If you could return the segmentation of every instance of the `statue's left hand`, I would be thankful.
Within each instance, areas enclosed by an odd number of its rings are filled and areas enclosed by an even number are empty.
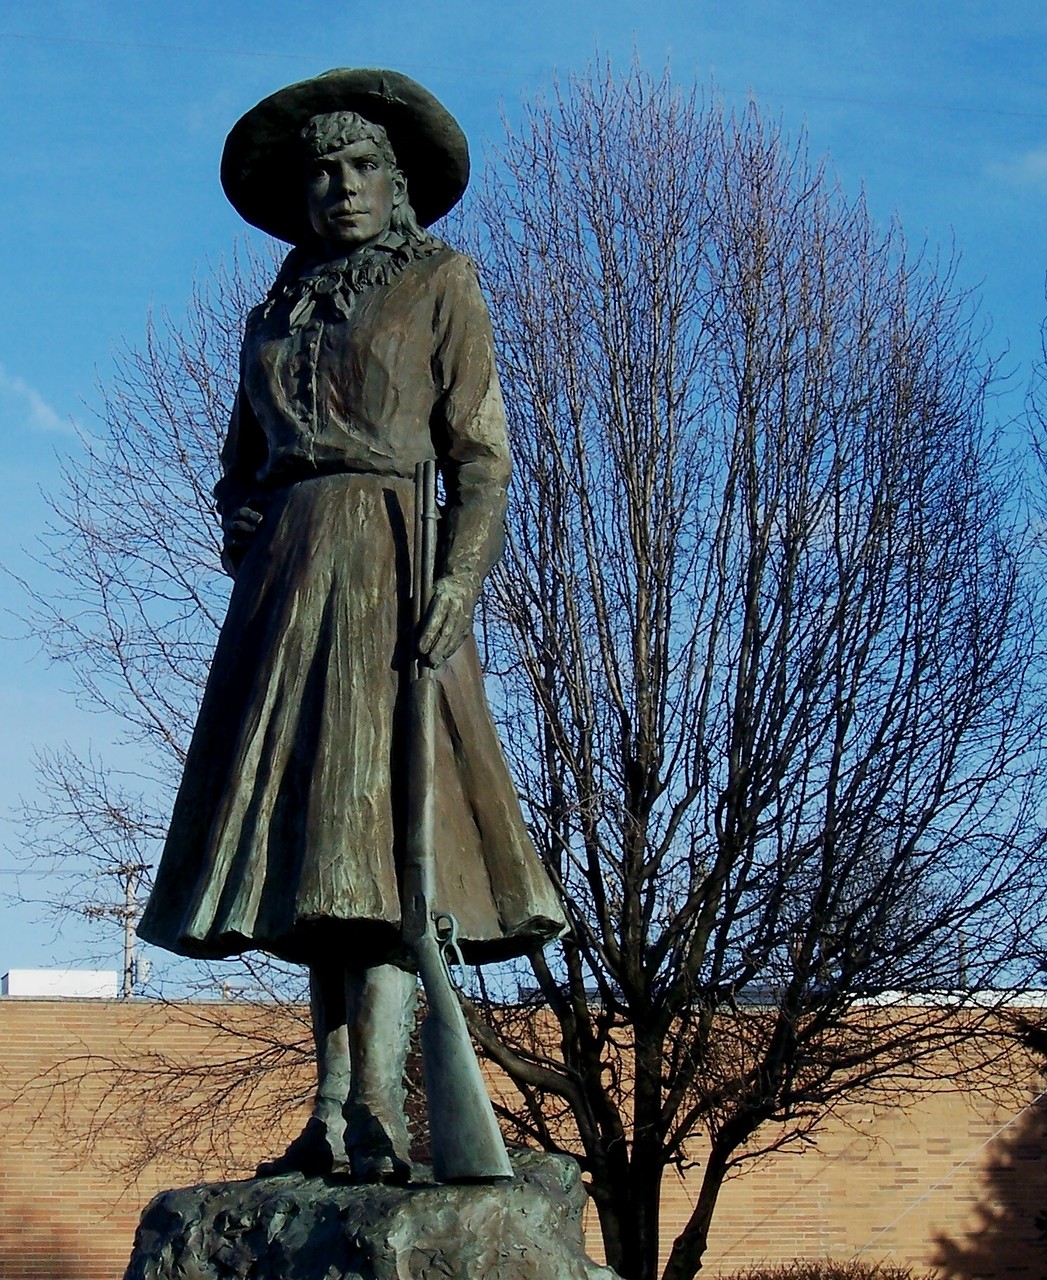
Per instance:
[[[251,544],[263,519],[263,512],[256,501],[256,505],[245,505],[223,515],[222,520],[224,539],[221,561],[226,572],[235,579],[239,566]]]
[[[478,588],[471,582],[444,576],[435,582],[431,601],[423,621],[418,643],[420,652],[427,657],[432,666],[438,666],[454,653],[469,633],[472,626],[472,619],[478,595]]]

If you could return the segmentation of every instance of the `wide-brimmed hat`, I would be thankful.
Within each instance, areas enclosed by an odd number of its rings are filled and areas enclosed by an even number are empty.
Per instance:
[[[352,111],[385,129],[407,183],[409,200],[420,224],[426,227],[448,212],[463,195],[469,176],[468,144],[457,122],[435,97],[413,79],[394,71],[379,69],[334,69],[314,78],[288,86],[262,100],[236,123],[226,139],[221,166],[221,184],[231,203],[247,222],[291,244],[302,244],[311,235],[304,202],[302,129],[312,116],[339,111]]]

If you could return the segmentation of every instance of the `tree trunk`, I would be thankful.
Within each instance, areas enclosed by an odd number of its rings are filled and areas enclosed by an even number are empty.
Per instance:
[[[610,1196],[594,1194],[607,1263],[624,1280],[657,1280],[658,1270],[661,1168],[649,1169],[633,1160],[629,1164],[625,1177]]]
[[[693,1280],[702,1267],[702,1260],[707,1247],[709,1230],[718,1199],[727,1172],[729,1153],[735,1146],[714,1143],[707,1160],[698,1198],[686,1225],[675,1240],[661,1280]]]

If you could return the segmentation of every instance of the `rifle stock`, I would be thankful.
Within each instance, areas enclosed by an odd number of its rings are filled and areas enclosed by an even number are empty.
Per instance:
[[[514,1176],[447,963],[446,950],[454,941],[456,926],[452,917],[434,912],[435,850],[435,752],[436,678],[433,669],[417,654],[412,663],[409,729],[408,814],[402,897],[403,937],[415,957],[428,1008],[419,1033],[431,1137],[434,1176],[441,1182],[476,1182]],[[415,477],[415,518],[413,600],[416,630],[424,616],[432,593],[436,540],[435,463],[419,462]],[[437,921],[445,922],[447,933],[442,937]]]

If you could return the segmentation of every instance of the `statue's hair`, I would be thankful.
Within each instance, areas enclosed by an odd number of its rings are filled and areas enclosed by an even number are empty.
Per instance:
[[[366,140],[374,143],[383,159],[390,169],[400,172],[394,152],[385,129],[354,112],[342,111],[316,115],[310,118],[301,134],[309,158],[317,158],[341,149],[353,143]]]
[[[370,141],[374,144],[380,156],[391,172],[402,180],[406,191],[406,179],[397,161],[392,145],[384,128],[352,111],[340,111],[313,116],[302,130],[301,136],[305,147],[305,154],[308,159],[317,159],[357,142]],[[407,196],[393,210],[390,228],[410,240],[424,240],[428,238],[418,223]]]

